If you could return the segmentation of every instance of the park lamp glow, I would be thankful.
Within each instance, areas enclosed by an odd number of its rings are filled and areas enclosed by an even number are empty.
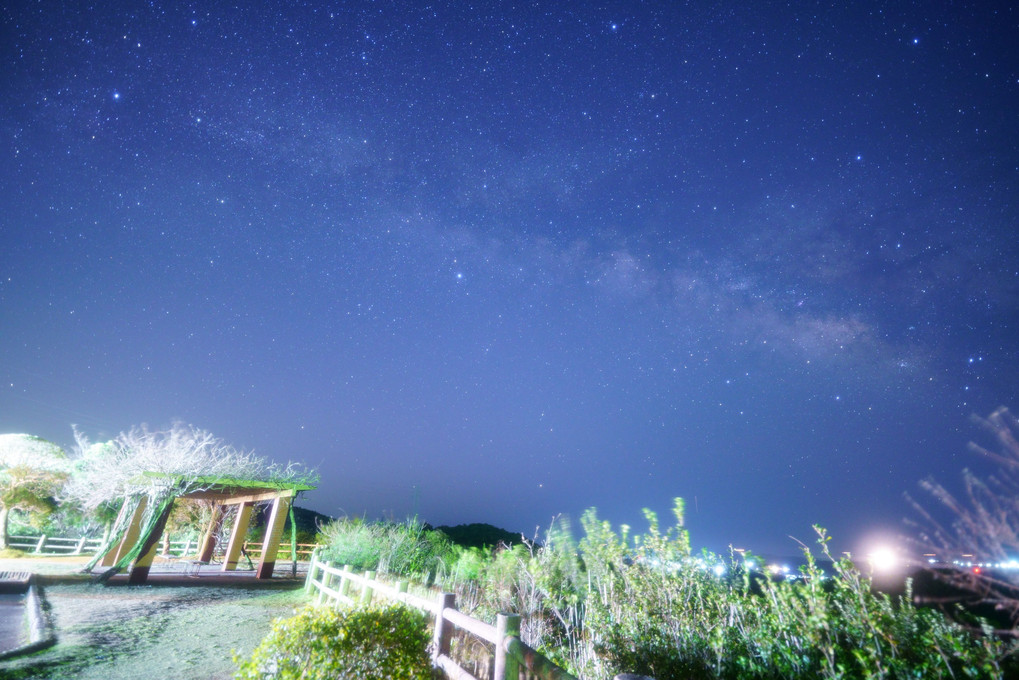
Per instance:
[[[895,571],[899,569],[901,565],[901,561],[894,550],[887,546],[880,546],[871,551],[866,557],[873,571],[881,573],[887,573]]]

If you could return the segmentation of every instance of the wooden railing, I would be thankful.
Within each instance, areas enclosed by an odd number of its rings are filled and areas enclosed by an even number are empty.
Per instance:
[[[92,554],[102,546],[102,538],[63,537],[42,535],[38,536],[8,535],[8,543],[10,547],[39,554],[66,555]],[[164,556],[181,557],[194,554],[199,550],[200,541],[196,539],[162,541],[157,554]],[[310,559],[316,544],[297,543],[297,552],[299,562]],[[262,543],[248,542],[244,544],[245,550],[253,559],[261,555]],[[290,543],[281,543],[278,550],[277,560],[289,560],[291,555]]]
[[[306,591],[310,594],[317,590],[317,603],[368,604],[378,594],[432,614],[435,618],[433,646],[433,663],[442,669],[449,679],[479,680],[450,657],[450,644],[455,628],[464,631],[494,647],[494,663],[490,680],[518,680],[524,671],[525,677],[543,680],[575,680],[577,679],[520,640],[520,616],[516,614],[499,614],[495,625],[464,615],[455,608],[455,593],[440,593],[436,599],[427,599],[408,593],[408,581],[399,581],[393,586],[377,580],[374,572],[369,571],[361,575],[354,573],[349,565],[339,568],[318,560],[316,551],[312,558],[306,580]]]
[[[8,535],[8,547],[32,552],[38,554],[69,555],[78,555],[95,552],[102,544],[102,538],[86,538],[80,537],[74,538],[49,536],[45,535],[37,536],[30,536]]]
[[[176,557],[182,557],[196,554],[200,548],[200,541],[196,539],[174,540],[162,543],[158,554],[165,556],[168,555]],[[245,542],[243,550],[253,559],[257,559],[262,553],[262,542]],[[296,550],[299,562],[302,558],[309,559],[316,545],[299,543]],[[291,555],[290,543],[280,543],[277,554],[277,560],[289,560]]]
[[[312,543],[298,543],[296,552],[299,561],[310,560],[313,552],[320,545]],[[244,550],[253,557],[261,555],[263,547],[261,542],[244,542]],[[277,556],[277,560],[289,560],[291,556],[291,543],[281,543],[278,549]]]

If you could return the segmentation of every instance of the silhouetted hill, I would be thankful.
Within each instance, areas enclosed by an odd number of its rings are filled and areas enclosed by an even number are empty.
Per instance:
[[[323,525],[333,520],[334,518],[312,510],[296,506],[294,506],[294,516],[297,526],[299,532],[307,532],[313,536],[317,534],[319,530],[319,525]]]
[[[298,533],[303,535],[298,540],[312,541],[318,532],[320,524],[324,524],[334,519],[326,515],[306,508],[294,506],[294,518],[296,522]],[[268,514],[271,506],[265,505],[253,516],[251,522],[257,537],[262,537],[268,518]],[[290,538],[290,525],[289,517],[284,530],[283,542],[288,542]]]
[[[505,530],[486,523],[472,523],[453,526],[439,526],[434,529],[444,532],[456,544],[466,547],[494,547],[501,543],[512,545],[522,543],[522,535]]]

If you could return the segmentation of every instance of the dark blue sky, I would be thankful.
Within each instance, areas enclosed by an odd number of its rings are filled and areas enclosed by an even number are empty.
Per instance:
[[[403,517],[416,511],[432,524],[482,521],[525,532],[593,505],[607,518],[641,527],[641,507],[667,512],[672,496],[685,496],[694,545],[791,552],[820,522],[841,546],[859,548],[874,531],[897,531],[908,509],[901,496],[928,474],[950,482],[973,460],[964,443],[981,435],[967,417],[1018,403],[1019,246],[1016,241],[1019,192],[1019,12],[995,3],[575,3],[280,3],[248,8],[152,2],[79,9],[52,3],[9,3],[0,19],[0,200],[0,432],[27,432],[69,445],[73,422],[96,440],[144,422],[157,427],[181,419],[269,457],[318,466],[323,481],[303,504],[329,514]]]

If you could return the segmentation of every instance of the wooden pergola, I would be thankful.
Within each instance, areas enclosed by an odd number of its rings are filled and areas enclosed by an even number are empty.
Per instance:
[[[249,525],[254,504],[271,500],[272,504],[255,578],[268,580],[272,575],[282,534],[292,501],[299,492],[314,489],[310,485],[289,483],[279,484],[253,480],[214,480],[190,479],[190,483],[200,485],[202,490],[179,494],[173,500],[188,499],[210,501],[213,505],[212,517],[205,531],[197,559],[201,562],[210,562],[216,546],[216,536],[228,511],[236,505],[236,513],[222,566],[224,572],[235,570]],[[105,567],[112,567],[139,542],[143,541],[140,552],[131,565],[128,582],[132,584],[145,584],[174,503],[168,504],[148,536],[141,537],[142,521],[147,503],[147,496],[142,496],[134,511],[122,540],[103,555],[100,564]]]

